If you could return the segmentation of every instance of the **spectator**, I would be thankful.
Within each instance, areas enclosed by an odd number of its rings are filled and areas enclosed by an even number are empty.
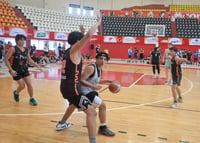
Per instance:
[[[62,54],[62,49],[61,44],[60,42],[58,47],[59,55],[59,60],[61,60]]]
[[[190,50],[187,52],[187,60],[191,62],[192,54]]]
[[[49,52],[49,48],[47,42],[44,47],[44,54],[47,58]]]
[[[135,62],[138,58],[138,52],[139,52],[137,48],[138,47],[135,47],[134,52],[134,60]]]
[[[30,47],[30,54],[32,57],[32,55],[36,49],[36,47],[34,43],[33,46]]]
[[[187,58],[187,53],[185,49],[182,51],[182,54],[183,58]]]
[[[194,64],[198,65],[196,64],[198,64],[198,60],[199,54],[197,49],[194,53]]]
[[[141,47],[140,52],[140,54],[139,59],[142,60],[143,64],[144,62],[144,51]]]
[[[131,60],[133,53],[132,47],[131,46],[128,50],[128,58],[127,63],[130,63],[131,61]]]
[[[100,45],[98,44],[96,48],[96,56],[100,51]]]
[[[4,49],[3,45],[3,41],[0,41],[0,61],[3,60],[3,53]]]
[[[8,43],[5,47],[5,51],[7,55],[8,50],[12,47],[12,44],[9,40]]]

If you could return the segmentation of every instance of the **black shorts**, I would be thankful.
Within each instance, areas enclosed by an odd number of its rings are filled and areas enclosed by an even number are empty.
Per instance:
[[[76,106],[78,110],[79,111],[83,111],[87,109],[88,107],[88,105],[92,105],[93,99],[94,101],[95,96],[98,96],[98,93],[95,91],[89,93],[85,95],[82,93],[79,84],[76,88],[76,91],[75,88],[72,83],[73,82],[61,81],[60,91],[61,91],[63,98],[68,100],[70,104],[72,104]]]
[[[134,59],[137,59],[138,57],[138,55],[134,54]]]
[[[128,58],[131,59],[132,57],[132,55],[128,55]]]
[[[44,51],[44,55],[47,56],[48,56],[49,52]]]
[[[173,85],[177,85],[180,86],[181,85],[182,75],[182,74],[177,75],[179,76],[175,75],[176,76],[172,75],[172,77]]]
[[[197,62],[199,60],[196,58],[194,58],[194,62]]]
[[[25,77],[30,76],[30,74],[28,70],[28,68],[24,68],[19,70],[14,70],[17,72],[17,76],[12,78],[14,79],[12,80],[19,80]]]
[[[152,61],[152,65],[158,65],[156,66],[160,65],[160,62],[159,61]]]
[[[144,55],[142,54],[140,54],[140,59],[143,59],[144,57]]]

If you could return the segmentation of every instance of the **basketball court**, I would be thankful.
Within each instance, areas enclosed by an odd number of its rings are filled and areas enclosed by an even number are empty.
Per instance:
[[[106,90],[99,95],[106,101],[107,109],[107,121],[110,128],[117,133],[115,137],[105,137],[97,134],[97,141],[104,143],[142,143],[146,142],[150,143],[161,142],[177,143],[181,141],[185,142],[196,143],[200,140],[199,134],[200,130],[200,121],[199,90],[200,84],[199,80],[200,70],[191,70],[187,69],[183,70],[183,78],[181,90],[184,96],[184,102],[176,109],[169,108],[172,102],[170,87],[163,84],[166,79],[153,79],[150,77],[151,73],[150,67],[146,66],[123,65],[109,64],[104,68],[103,78],[107,79],[120,80],[122,88],[118,94],[113,94]],[[55,142],[53,143],[68,142],[74,143],[81,142],[87,142],[87,131],[85,123],[85,114],[76,111],[69,120],[74,125],[70,128],[59,132],[54,130],[56,123],[62,116],[68,104],[63,99],[59,91],[60,65],[53,64],[42,73],[30,68],[34,90],[34,94],[39,104],[37,107],[33,107],[28,104],[28,98],[27,91],[23,91],[21,94],[21,100],[19,103],[15,103],[12,98],[12,92],[16,85],[12,80],[10,76],[0,78],[1,87],[0,88],[1,94],[0,107],[1,111],[0,116],[0,132],[1,143],[16,142],[27,142],[32,143]],[[164,76],[164,70],[162,67],[162,76]],[[98,117],[97,119],[97,125],[99,124]]]

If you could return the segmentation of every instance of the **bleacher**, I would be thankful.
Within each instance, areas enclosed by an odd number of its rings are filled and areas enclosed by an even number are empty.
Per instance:
[[[185,12],[200,12],[200,5],[171,5],[170,7],[170,11]]]
[[[21,28],[27,28],[27,27],[24,22],[21,18],[16,16],[15,12],[11,6],[7,1],[0,1],[0,26],[18,27]]]
[[[179,38],[200,38],[200,22],[199,24],[198,19],[194,18],[178,18],[174,21],[176,22],[177,33]]]
[[[28,20],[30,20],[30,21],[37,30],[43,30],[55,32],[68,32],[68,33],[72,31],[78,30],[80,25],[83,24],[85,28],[86,32],[96,23],[97,19],[96,17],[86,16],[76,16],[68,15],[65,13],[52,10],[39,8],[18,4],[17,7],[17,8],[21,10],[21,11]],[[96,31],[95,35],[97,35],[98,32]]]
[[[172,37],[172,33],[171,26],[170,18],[143,18],[125,17],[119,17],[105,16],[102,18],[103,28],[103,35],[116,36],[129,36],[140,37],[144,37],[145,35],[145,26],[146,24],[155,25],[164,25],[166,26],[165,31],[165,37]]]

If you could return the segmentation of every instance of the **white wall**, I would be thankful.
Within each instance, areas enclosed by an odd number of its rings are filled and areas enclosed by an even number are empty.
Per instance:
[[[46,0],[7,0],[14,8],[16,5],[17,4],[21,4],[28,5],[36,7],[44,8],[44,1]]]
[[[18,3],[28,5],[42,8],[51,9],[59,11],[66,11],[66,7],[70,4],[78,4],[82,6],[90,6],[95,8],[95,10],[104,9],[117,10],[121,10],[119,9],[135,6],[147,5],[152,4],[163,4],[167,6],[172,4],[179,5],[200,5],[200,0],[6,0],[13,6]]]

